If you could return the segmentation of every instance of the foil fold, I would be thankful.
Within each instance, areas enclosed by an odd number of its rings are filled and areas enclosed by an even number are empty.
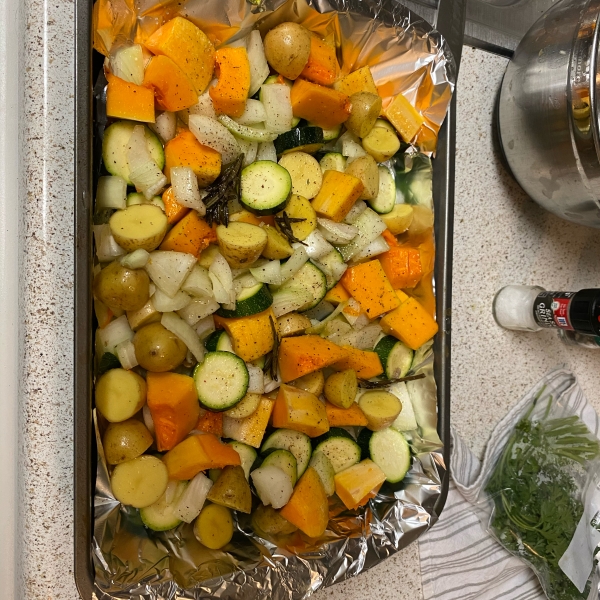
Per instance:
[[[411,448],[415,455],[412,467],[401,484],[385,484],[379,494],[359,511],[348,511],[334,496],[330,501],[330,525],[322,538],[314,540],[299,534],[268,540],[257,536],[250,526],[250,515],[237,515],[235,535],[225,551],[209,551],[196,540],[192,526],[184,523],[168,532],[151,532],[143,526],[137,510],[119,504],[111,493],[109,471],[104,459],[99,426],[95,418],[98,459],[95,493],[92,555],[95,572],[94,597],[99,600],[251,599],[262,600],[301,600],[319,589],[362,573],[414,541],[438,520],[434,505],[440,497],[446,470],[436,429],[437,401],[431,354],[418,371],[427,374],[422,384],[429,389],[418,430],[411,434]],[[165,21],[180,13],[205,29],[216,45],[245,36],[252,28],[269,28],[288,19],[301,23],[337,44],[343,74],[368,64],[386,104],[396,93],[403,93],[427,119],[415,143],[421,152],[431,155],[454,89],[456,70],[450,50],[440,34],[418,16],[392,0],[265,0],[256,4],[242,0],[162,0],[97,0],[94,9],[94,47],[105,54],[130,40],[143,41]],[[109,6],[112,19],[110,26],[99,27],[99,12]],[[99,94],[100,110],[105,98]]]

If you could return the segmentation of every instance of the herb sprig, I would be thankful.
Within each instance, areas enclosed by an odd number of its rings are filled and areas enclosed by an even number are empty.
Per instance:
[[[207,207],[205,218],[209,225],[215,223],[227,226],[229,221],[229,211],[228,204],[230,201],[239,200],[240,194],[240,185],[241,171],[244,155],[240,154],[234,161],[223,167],[222,171],[215,181],[206,188],[207,193],[204,199],[204,203]]]
[[[276,216],[275,219],[276,224],[278,225],[281,232],[283,233],[290,243],[299,243],[305,246],[308,246],[304,242],[295,237],[292,227],[292,223],[299,223],[307,220],[304,218],[299,218],[289,217],[286,211],[283,211],[281,216]]]
[[[599,445],[582,422],[575,416],[548,419],[552,401],[550,396],[543,418],[535,421],[530,417],[541,392],[531,408],[516,426],[486,488],[495,503],[495,509],[491,525],[493,532],[506,548],[530,562],[540,575],[541,582],[550,600],[570,600],[587,598],[588,592],[580,593],[558,566],[558,562],[568,547],[583,512],[580,487],[576,482],[584,476],[582,465],[599,455]]]
[[[395,383],[405,382],[410,381],[421,379],[427,377],[423,372],[422,374],[412,375],[399,378],[386,379],[386,378],[375,381],[372,381],[361,379],[358,380],[358,387],[365,389],[375,389],[384,388]]]
[[[279,338],[277,326],[272,316],[270,316],[269,319],[273,337],[273,347],[271,351],[267,356],[265,360],[265,364],[263,368],[263,373],[269,373],[273,380],[277,379],[278,356],[279,344]]]

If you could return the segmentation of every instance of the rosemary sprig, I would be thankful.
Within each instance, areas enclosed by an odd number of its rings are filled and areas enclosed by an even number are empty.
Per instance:
[[[234,161],[223,168],[218,178],[211,184],[206,189],[207,194],[203,200],[207,208],[205,218],[209,225],[216,223],[228,226],[229,216],[228,202],[235,200],[239,200],[240,192],[240,174],[243,161],[244,155],[240,154]]]
[[[306,221],[306,218],[296,218],[290,217],[284,210],[281,216],[276,216],[275,221],[281,231],[286,237],[290,243],[299,243],[305,246],[308,245],[295,237],[292,228],[292,224]]]
[[[422,373],[422,374],[413,375],[400,378],[383,379],[376,381],[371,381],[360,379],[358,380],[358,384],[360,388],[367,389],[375,389],[384,388],[392,384],[397,383],[421,379],[425,377],[426,375]]]

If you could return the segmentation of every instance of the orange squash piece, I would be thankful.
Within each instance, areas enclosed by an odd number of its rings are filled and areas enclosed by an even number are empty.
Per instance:
[[[377,488],[384,482],[386,477],[384,473],[371,459],[366,459],[336,474],[334,478],[335,482],[336,493],[348,509],[355,509],[367,502],[372,495],[372,491]]]
[[[405,142],[409,143],[416,135],[425,121],[424,117],[415,109],[402,93],[398,93],[384,111],[386,117],[394,126],[397,131]]]
[[[143,85],[153,90],[159,108],[169,111],[174,112],[188,108],[199,101],[193,85],[183,71],[168,57],[160,55],[152,58],[145,71]]]
[[[233,318],[214,317],[217,327],[224,327],[230,338],[234,352],[246,362],[258,359],[272,350],[274,342],[272,320],[276,325],[277,321],[271,309],[268,309],[260,313],[245,317]]]
[[[167,467],[170,479],[181,480],[189,480],[201,471],[214,468],[222,468],[228,465],[240,465],[240,455],[230,446],[223,443],[213,434],[192,435],[178,444],[171,450],[164,455],[162,459]]]
[[[329,424],[324,403],[314,394],[282,383],[279,389],[272,415],[272,421],[273,427],[290,429],[302,432],[311,437],[316,437],[325,433],[329,430]]]
[[[351,407],[346,409],[338,407],[326,401],[326,412],[330,427],[363,426],[365,426],[369,423],[367,419],[357,403],[354,403]]]
[[[337,305],[349,299],[351,297],[339,281],[334,287],[329,290],[323,300],[329,302],[337,306]]]
[[[233,117],[240,117],[244,111],[250,87],[250,68],[246,48],[236,47],[238,48],[220,48],[215,55],[216,74],[218,79],[217,84],[208,90],[217,114],[224,114]]]
[[[355,370],[358,378],[365,379],[370,379],[383,373],[383,369],[379,357],[375,352],[357,349],[351,346],[342,346],[342,348],[348,352],[347,356],[332,365],[332,368],[337,371],[341,371],[351,369]]]
[[[414,288],[418,283],[423,275],[422,270],[419,250],[408,247],[391,247],[388,251],[379,256],[379,260],[384,271],[390,283],[394,289]]]
[[[383,231],[382,236],[390,247],[390,248],[394,247],[398,247],[400,245],[395,235],[388,229],[387,229]]]
[[[432,318],[435,318],[436,312],[436,300],[433,288],[433,271],[424,276],[416,287],[410,290],[410,296],[414,297],[423,307]]]
[[[255,448],[260,448],[274,405],[274,400],[267,397],[263,396],[256,411],[247,417],[240,419],[235,419],[224,415],[223,420],[223,434],[224,436],[249,445]]]
[[[211,433],[221,438],[223,434],[223,414],[201,409],[201,413],[195,427],[196,430],[207,433]]]
[[[106,106],[107,116],[143,122],[155,122],[154,97],[154,93],[151,89],[128,82],[109,73],[106,74],[108,82],[107,89]]]
[[[169,225],[173,225],[181,220],[185,215],[189,213],[191,209],[178,203],[175,199],[172,187],[168,187],[162,195],[162,199],[165,206],[165,211]]]
[[[341,280],[343,286],[358,302],[371,319],[395,309],[400,303],[385,273],[379,260],[373,260],[347,269]]]
[[[216,242],[216,235],[215,228],[209,226],[207,222],[199,216],[196,211],[191,211],[176,224],[165,236],[160,246],[160,250],[169,250],[190,253],[197,257],[200,255],[201,251],[208,247],[211,242]]]
[[[199,143],[195,136],[190,131],[184,130],[171,140],[165,144],[165,174],[170,180],[170,169],[173,167],[185,166],[191,168],[198,179],[199,187],[203,188],[211,184],[219,175],[221,171],[221,153]]]
[[[147,402],[155,427],[157,448],[159,452],[170,450],[185,438],[197,423],[200,411],[194,379],[185,375],[168,372],[160,373],[148,372],[146,377],[147,391]]]
[[[297,483],[289,501],[279,512],[281,516],[294,525],[309,537],[320,537],[325,533],[329,519],[328,500],[320,478],[314,468],[308,467]]]
[[[364,189],[364,185],[360,179],[352,175],[333,170],[326,170],[324,173],[321,187],[317,195],[311,203],[315,211],[319,216],[330,219],[336,222],[341,222],[361,195]]]
[[[329,341],[316,335],[304,335],[293,337],[286,337],[281,340],[278,353],[279,368],[283,384],[288,382],[337,362],[347,357],[348,351]]]
[[[384,332],[395,337],[412,349],[415,350],[431,339],[438,332],[438,326],[436,322],[424,307],[413,297],[410,297],[394,310],[381,319],[380,324]]]
[[[340,69],[336,54],[335,48],[314,34],[311,38],[311,47],[308,61],[300,76],[320,85],[329,86],[334,84],[339,76]]]
[[[350,117],[350,101],[348,96],[340,92],[308,81],[304,79],[296,79],[291,90],[291,100],[294,116],[305,119],[324,129],[332,129],[344,122]]]
[[[175,17],[157,30],[145,41],[145,45],[153,54],[167,56],[180,68],[189,79],[194,87],[197,96],[204,92],[212,78],[214,69],[214,46],[204,32],[197,27],[192,22],[180,17]]]

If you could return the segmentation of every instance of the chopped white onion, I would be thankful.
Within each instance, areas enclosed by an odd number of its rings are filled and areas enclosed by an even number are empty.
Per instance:
[[[202,342],[211,334],[216,330],[214,319],[213,315],[211,314],[199,320],[199,322],[195,324],[195,330],[199,337]]]
[[[263,84],[261,87],[261,97],[266,113],[265,128],[269,131],[276,133],[284,133],[290,130],[292,127],[293,114],[290,95],[290,89],[288,85],[284,83],[280,84],[276,83],[274,84]]]
[[[137,190],[143,193],[145,197],[149,200],[160,191],[164,188],[167,183],[167,178],[159,168],[152,158],[148,148],[145,133],[145,129],[143,125],[136,125],[127,145],[127,151],[126,155],[130,171],[130,178]]]
[[[357,254],[352,257],[352,262],[355,262],[373,257],[388,251],[390,248],[383,236],[378,236],[362,250]]]
[[[175,294],[172,298],[158,288],[152,297],[153,303],[157,311],[162,312],[171,312],[180,310],[186,307],[191,301],[191,297],[184,292],[180,291]]]
[[[120,259],[121,265],[127,268],[132,269],[139,269],[144,268],[148,261],[150,254],[145,250],[141,248],[131,253],[126,255]]]
[[[235,304],[231,302],[230,293],[226,290],[217,276],[213,273],[209,273],[210,280],[211,279],[214,297],[217,302],[223,305],[230,310],[232,310],[235,308]]]
[[[249,165],[253,163],[256,159],[258,148],[258,142],[254,142],[243,140],[240,138],[236,137],[237,141],[240,146],[241,151],[244,155],[242,166],[244,167]]]
[[[339,223],[323,218],[318,218],[317,221],[318,225],[318,229],[326,240],[332,244],[343,245],[348,243],[357,235],[358,231],[355,226],[344,223]]]
[[[307,329],[305,332],[307,334],[321,334],[325,329],[328,323],[335,319],[336,316],[341,313],[347,304],[347,300],[339,304],[334,311],[330,315],[320,322]]]
[[[246,101],[245,109],[243,113],[240,117],[234,119],[238,124],[249,126],[264,122],[266,119],[266,112],[264,106],[261,101],[250,98]]]
[[[209,268],[209,275],[212,281],[215,298],[219,301],[215,287],[215,278],[219,281],[224,292],[228,295],[228,299],[219,303],[226,303],[230,304],[235,303],[235,292],[233,286],[233,280],[231,268],[225,258],[220,253],[216,253],[212,263]]]
[[[201,144],[205,145],[215,150],[221,154],[222,161],[223,165],[230,163],[240,154],[240,147],[236,139],[233,135],[227,128],[217,121],[206,116],[189,114],[189,126],[190,130]]]
[[[260,88],[262,84],[269,75],[270,69],[266,59],[262,38],[258,30],[254,30],[246,37],[246,44],[248,59],[250,66],[250,72],[251,78],[248,96],[253,96]]]
[[[271,392],[280,387],[281,383],[281,379],[279,373],[277,373],[277,377],[273,380],[270,373],[264,373],[264,393],[267,394]]]
[[[95,225],[93,228],[96,250],[96,254],[99,262],[108,262],[114,259],[125,255],[126,254],[125,250],[118,245],[115,240],[108,224],[104,224],[100,225]]]
[[[298,272],[303,265],[308,261],[308,255],[306,249],[301,244],[294,248],[294,252],[290,258],[281,266],[281,279],[283,284],[285,282]]]
[[[321,301],[321,302],[311,309],[303,313],[306,317],[312,320],[314,319],[320,322],[328,316],[335,310],[335,306],[330,303],[325,301]]]
[[[338,145],[341,145],[341,153],[345,156],[351,158],[356,158],[367,154],[363,148],[358,137],[349,131],[347,131],[338,139]]]
[[[264,142],[259,144],[256,159],[257,161],[268,160],[273,162],[277,162],[277,155],[275,147],[273,142]]]
[[[114,353],[117,346],[122,343],[133,339],[134,334],[125,315],[123,315],[112,321],[103,328],[98,330],[99,334],[99,342],[103,353],[105,352]]]
[[[263,371],[260,367],[247,363],[246,365],[248,370],[249,380],[247,392],[257,394],[264,394],[264,376]]]
[[[275,509],[282,508],[289,500],[293,491],[293,486],[289,476],[281,469],[272,465],[266,465],[252,471],[251,476],[254,486],[259,497],[264,505],[271,505]]]
[[[168,296],[173,297],[179,290],[195,264],[197,259],[193,255],[186,253],[171,251],[152,251],[145,268],[148,274],[157,287],[167,294]]]
[[[162,315],[161,324],[167,329],[181,339],[181,340],[192,353],[198,362],[202,362],[205,354],[205,349],[194,329],[190,326],[176,314],[171,312],[167,312]]]
[[[199,188],[197,177],[190,167],[179,166],[170,168],[170,177],[174,196],[177,202],[184,206],[195,210],[203,217],[206,213],[206,207],[202,201],[202,197]]]
[[[146,427],[153,436],[155,436],[155,428],[154,423],[151,412],[147,404],[144,404],[142,411],[143,420]]]
[[[250,272],[258,282],[276,285],[280,285],[282,281],[281,278],[281,264],[279,260],[272,260],[259,263],[258,266],[251,267]]]
[[[236,292],[236,297],[244,289],[255,287],[259,282],[250,272],[246,272],[241,275],[235,278],[233,281],[234,288]]]
[[[360,215],[367,209],[367,204],[363,201],[357,201],[350,210],[344,219],[344,223],[349,224],[353,224]]]
[[[321,232],[316,228],[304,241],[306,251],[309,257],[313,259],[318,259],[334,250],[333,246],[326,240]]]
[[[194,299],[183,308],[177,311],[179,316],[189,325],[193,327],[197,325],[199,321],[211,315],[219,309],[220,305],[214,298],[208,298],[198,298]]]
[[[187,523],[191,523],[200,513],[213,483],[204,473],[200,472],[191,480],[179,499],[174,508],[174,515],[178,518]]]
[[[142,85],[144,78],[144,59],[142,47],[138,44],[127,47],[122,47],[110,55],[110,69],[113,75],[128,82],[138,85]]]
[[[341,345],[350,345],[362,350],[371,349],[373,348],[382,330],[378,322],[372,323],[359,331],[356,330],[343,336],[337,343]]]
[[[198,99],[197,104],[187,109],[182,110],[177,113],[180,119],[188,126],[190,115],[198,115],[207,117],[211,119],[216,120],[217,117],[212,100],[209,93],[208,88]]]
[[[323,334],[328,340],[332,342],[337,343],[341,340],[343,336],[353,333],[353,328],[349,323],[342,319],[334,319],[331,321],[329,321],[324,329]]]
[[[313,299],[312,292],[305,288],[293,287],[287,289],[279,290],[273,294],[273,300],[272,309],[276,317],[278,318],[290,312],[302,309],[306,305]]]
[[[123,369],[130,370],[139,364],[136,357],[135,348],[131,340],[127,340],[117,345],[115,349],[117,357],[119,360]]]
[[[205,267],[196,264],[181,286],[181,290],[195,297],[202,298],[212,298],[213,294],[212,283],[208,271]]]
[[[177,126],[177,115],[173,112],[165,111],[156,117],[155,123],[149,123],[150,128],[157,133],[163,142],[166,143],[175,137]]]
[[[121,176],[103,176],[98,179],[98,183],[96,197],[96,210],[99,211],[105,209],[123,209],[126,207],[127,187],[126,181]]]

